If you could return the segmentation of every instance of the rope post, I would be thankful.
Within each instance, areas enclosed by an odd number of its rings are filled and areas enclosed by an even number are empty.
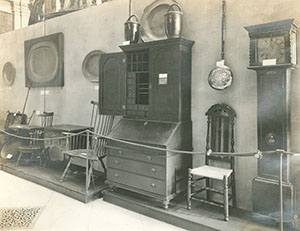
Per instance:
[[[86,163],[86,192],[88,192],[89,182],[88,184],[89,178],[89,168],[88,164],[89,165],[88,161],[89,149],[89,132],[87,129],[86,133],[87,131],[87,146],[86,150],[87,150],[86,156],[87,154]]]
[[[280,231],[283,231],[283,192],[282,183],[283,163],[283,153],[284,152],[280,151],[280,165],[279,182],[280,198]]]

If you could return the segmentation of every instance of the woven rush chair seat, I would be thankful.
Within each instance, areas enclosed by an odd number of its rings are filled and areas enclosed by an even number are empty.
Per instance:
[[[203,165],[203,166],[196,168],[195,168],[191,170],[191,174],[199,176],[207,177],[218,180],[223,180],[224,177],[229,177],[233,171],[232,169],[227,169],[216,167],[209,166],[207,165]]]

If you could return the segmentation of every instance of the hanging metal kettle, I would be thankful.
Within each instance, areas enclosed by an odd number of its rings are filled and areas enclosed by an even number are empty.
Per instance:
[[[138,19],[136,15],[131,15],[124,24],[124,33],[125,41],[130,41],[130,43],[137,43],[139,41],[140,33],[140,24],[138,23]],[[136,20],[136,22],[131,20],[133,18],[137,19]]]
[[[170,5],[168,9],[166,14],[164,16],[165,32],[168,38],[176,38],[181,37],[182,32],[183,20],[183,14],[181,6],[175,3],[171,5]],[[177,10],[173,10],[172,6],[175,6],[179,9]]]

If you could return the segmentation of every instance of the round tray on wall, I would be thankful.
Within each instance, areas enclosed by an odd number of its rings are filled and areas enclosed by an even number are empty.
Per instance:
[[[145,8],[140,22],[142,26],[141,29],[141,39],[145,42],[158,40],[167,39],[166,32],[165,34],[164,16],[167,12],[169,6],[177,2],[173,0],[157,0]]]
[[[232,84],[233,78],[232,72],[229,67],[225,66],[220,67],[218,66],[211,70],[210,74],[209,72],[208,81],[210,86],[214,89],[219,90],[223,90],[227,88]]]
[[[30,49],[28,55],[28,69],[27,69],[31,80],[35,82],[41,83],[45,83],[53,81],[58,71],[59,63],[59,61],[57,49],[53,43],[49,41],[43,41],[33,45]]]
[[[4,83],[8,86],[11,86],[14,82],[16,74],[16,72],[15,68],[11,62],[6,62],[3,68],[2,75]]]
[[[102,54],[104,54],[105,53],[100,50],[94,50],[87,54],[83,61],[82,66],[82,71],[85,78],[89,81],[95,83],[99,82],[99,62]]]

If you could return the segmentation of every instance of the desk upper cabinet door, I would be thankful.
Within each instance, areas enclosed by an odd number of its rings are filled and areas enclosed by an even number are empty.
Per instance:
[[[191,55],[192,51],[191,51],[194,41],[183,39],[169,39],[161,42],[161,44],[152,47],[150,57],[151,63],[150,67],[152,84],[152,93],[150,101],[152,102],[149,111],[149,116],[151,119],[165,121],[191,121]]]
[[[117,53],[110,53],[101,55],[99,73],[99,105],[100,114],[123,115],[124,113],[124,107],[125,103],[124,101],[125,89],[126,67],[126,61],[124,53],[121,52]]]
[[[120,46],[126,55],[127,65],[127,88],[126,117],[135,118],[146,118],[150,120],[169,121],[177,122],[182,121],[191,121],[191,58],[192,48],[194,41],[181,38],[174,39],[170,39]]]

